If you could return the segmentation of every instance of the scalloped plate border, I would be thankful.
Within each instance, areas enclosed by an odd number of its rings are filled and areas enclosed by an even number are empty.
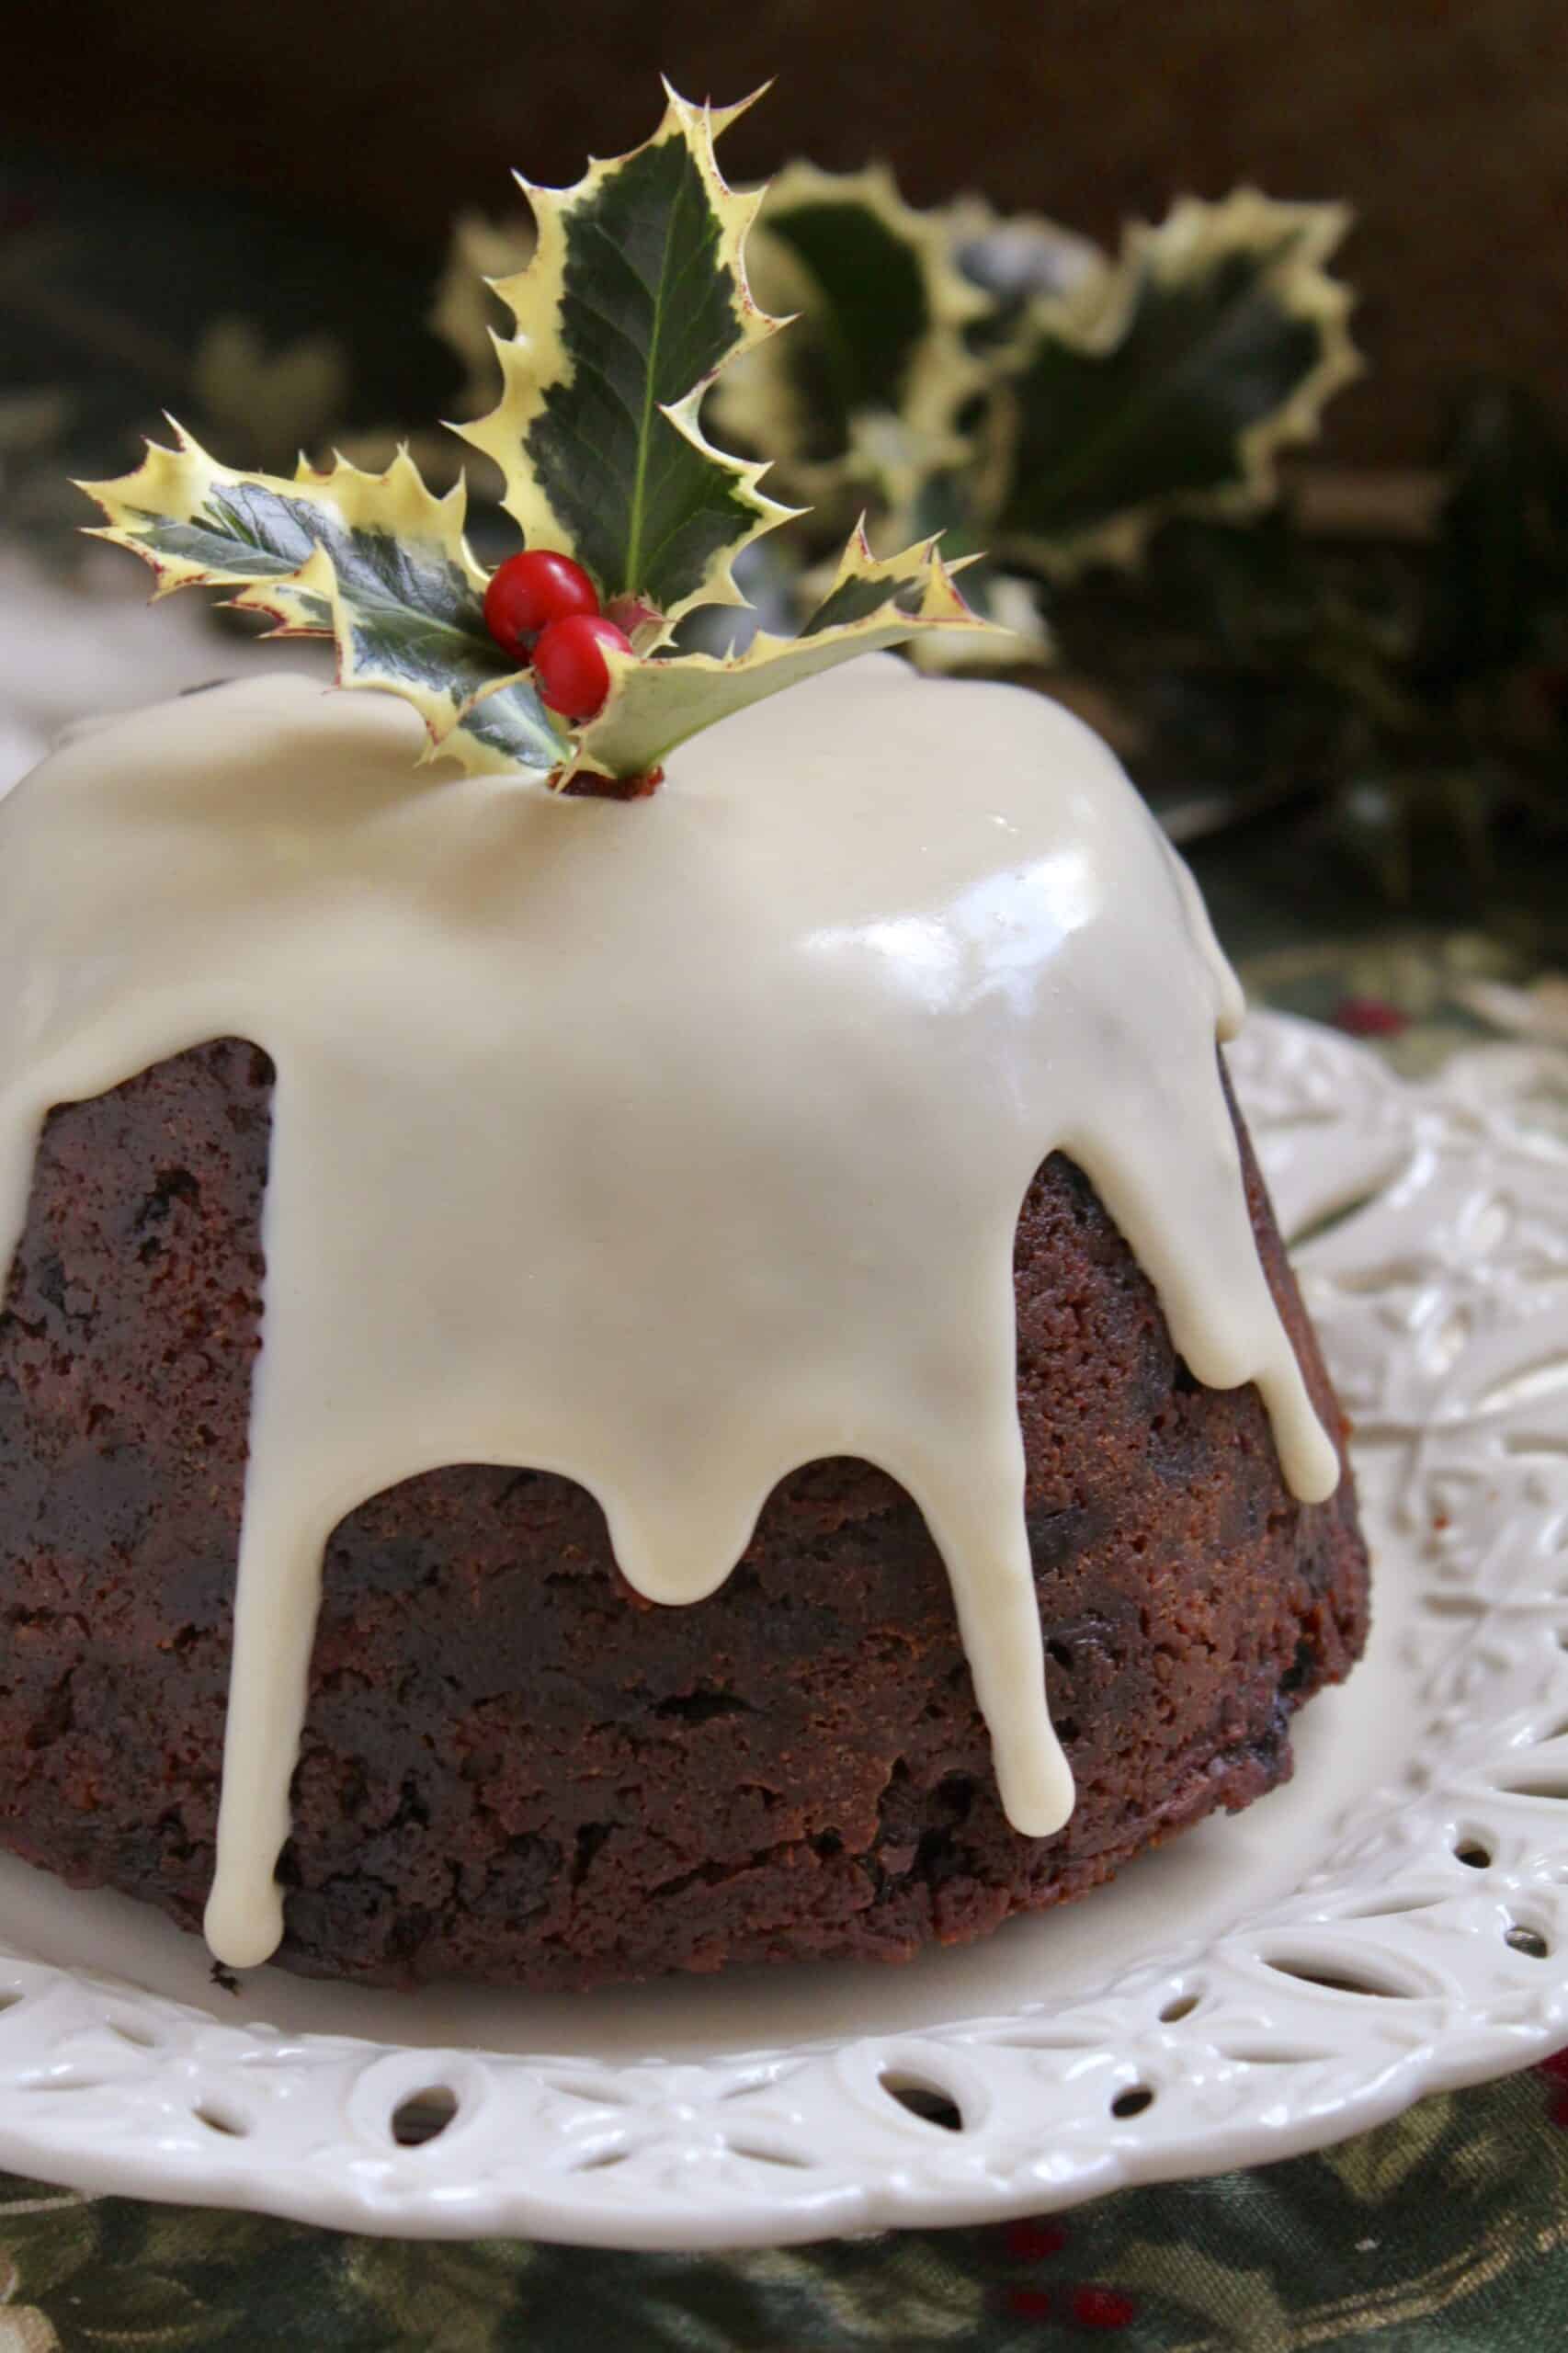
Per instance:
[[[1126,2184],[1199,2175],[1315,2148],[1382,2120],[1420,2097],[1530,2063],[1568,2039],[1568,1058],[1536,1047],[1480,1048],[1419,1086],[1396,1079],[1368,1051],[1311,1024],[1260,1015],[1232,1051],[1233,1068],[1366,1465],[1370,1531],[1416,1580],[1403,1664],[1419,1698],[1399,1772],[1349,1810],[1307,1876],[1210,1938],[1183,1940],[1177,1905],[1168,1944],[1116,1954],[1096,1995],[912,2033],[899,2030],[694,2062],[512,2056],[233,2025],[123,1981],[34,1958],[0,1938],[0,2163],[82,2188],[267,2211],[353,2230],[449,2237],[506,2233],[611,2245],[690,2249],[794,2241],[879,2227],[983,2221],[1064,2206]],[[950,2101],[962,2123],[948,2130],[897,2096],[913,2088]],[[403,2146],[392,2127],[398,2111],[439,2130]]]

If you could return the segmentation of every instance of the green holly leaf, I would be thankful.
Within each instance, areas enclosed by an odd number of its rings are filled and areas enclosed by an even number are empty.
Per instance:
[[[1351,297],[1323,267],[1348,226],[1340,206],[1279,204],[1244,188],[1217,205],[1184,199],[1159,227],[1133,226],[1114,268],[1088,278],[1080,294],[1038,306],[1031,334],[1017,348],[1011,394],[1017,422],[1009,480],[997,506],[1002,551],[1059,574],[1091,560],[1134,560],[1154,522],[1176,510],[1235,515],[1254,511],[1273,495],[1275,458],[1283,445],[1312,437],[1324,401],[1359,369],[1346,324]]]
[[[500,467],[506,486],[503,502],[529,543],[567,551],[596,577],[603,600],[639,597],[671,620],[697,603],[744,602],[730,568],[736,553],[789,513],[758,490],[763,467],[726,457],[705,440],[697,410],[712,377],[734,357],[768,338],[780,324],[758,311],[748,290],[743,247],[760,198],[732,193],[716,166],[713,140],[744,108],[693,107],[667,88],[668,111],[651,142],[629,155],[596,164],[574,188],[557,192],[524,185],[537,217],[537,247],[528,269],[495,285],[517,322],[513,338],[495,343],[505,387],[497,407],[460,431]]]
[[[697,652],[662,662],[610,654],[611,689],[603,710],[580,731],[572,777],[595,770],[615,778],[651,776],[673,749],[716,721],[868,651],[880,650],[934,631],[983,632],[987,625],[971,611],[930,541],[879,562],[859,531],[846,547],[832,586],[795,639],[782,639],[760,631],[742,654],[722,658]]]
[[[369,475],[342,460],[327,474],[302,463],[294,481],[223,468],[177,426],[175,449],[150,445],[142,467],[127,478],[83,486],[108,518],[96,535],[130,549],[153,569],[159,596],[196,585],[234,587],[233,604],[268,615],[281,635],[336,637],[340,685],[395,691],[419,708],[430,735],[429,756],[452,753],[471,770],[522,766],[548,772],[561,763],[563,746],[533,687],[490,637],[482,614],[485,576],[463,540],[464,495],[460,485],[437,499],[404,451],[382,475]],[[490,698],[483,725],[470,723],[470,710],[483,693]]]
[[[780,174],[768,191],[748,249],[754,280],[767,307],[793,313],[790,334],[741,358],[714,389],[715,429],[737,446],[768,453],[790,494],[850,512],[869,496],[881,509],[905,517],[934,471],[965,461],[970,438],[960,424],[966,405],[985,381],[985,363],[969,347],[968,332],[989,313],[992,301],[957,266],[963,210],[919,212],[903,200],[892,176],[882,165],[840,176],[798,162]]]

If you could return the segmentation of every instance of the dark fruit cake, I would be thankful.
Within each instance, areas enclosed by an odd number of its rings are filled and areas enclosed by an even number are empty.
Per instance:
[[[905,1956],[1083,1893],[1156,1840],[1282,1778],[1294,1708],[1349,1668],[1366,1634],[1366,1568],[1337,1414],[1222,1069],[1243,1004],[1190,878],[1108,750],[1053,701],[1002,683],[922,678],[884,649],[915,636],[941,665],[983,634],[930,539],[881,557],[858,530],[797,634],[706,652],[682,623],[738,602],[733,561],[787,516],[699,422],[713,375],[776,331],[748,295],[743,246],[758,199],[733,195],[713,162],[716,115],[675,97],[654,139],[563,191],[535,191],[535,259],[499,289],[516,315],[497,409],[464,430],[498,465],[523,547],[488,573],[464,538],[462,486],[436,498],[403,451],[386,472],[236,473],[183,436],[97,495],[115,539],[172,586],[213,582],[290,633],[334,638],[347,694],[262,675],[75,733],[0,805],[0,1582],[3,1843],[74,1883],[139,1894],[206,1936],[217,1960],[398,1984],[445,1975],[564,1988],[767,1959]]]
[[[906,1957],[1087,1891],[1135,1853],[1218,1809],[1241,1807],[1289,1775],[1295,1708],[1349,1670],[1367,1632],[1367,1574],[1349,1481],[1317,1507],[1282,1496],[1266,1416],[1254,1392],[1202,1390],[1176,1355],[1152,1289],[1077,1169],[1055,1154],[1028,1188],[1015,1256],[1029,1540],[1047,1640],[1047,1691],[1080,1792],[1067,1828],[1043,1842],[1013,1832],[1002,1813],[941,1563],[908,1497],[863,1462],[819,1461],[780,1484],[730,1583],[690,1611],[651,1608],[618,1576],[599,1508],[579,1486],[551,1475],[463,1465],[381,1495],[341,1524],[330,1545],[285,1879],[288,1966],[390,1984],[449,1975],[564,1988],[745,1960]],[[198,1928],[211,1871],[251,1370],[259,1342],[263,1194],[273,1071],[258,1050],[232,1040],[193,1051],[50,1121],[0,1337],[0,1586],[10,1637],[0,1733],[14,1765],[0,1806],[5,1845],[81,1885],[115,1885]],[[1248,1206],[1269,1281],[1324,1418],[1335,1408],[1245,1141]]]

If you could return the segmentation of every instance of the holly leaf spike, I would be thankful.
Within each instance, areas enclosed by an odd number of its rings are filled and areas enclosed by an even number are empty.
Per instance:
[[[873,555],[862,525],[851,537],[828,593],[794,639],[759,632],[744,654],[727,658],[692,653],[671,660],[644,661],[613,652],[607,657],[612,684],[601,712],[579,730],[572,766],[559,780],[564,784],[588,771],[622,779],[652,774],[674,748],[714,722],[861,654],[937,631],[987,631],[993,626],[971,611],[930,540],[881,561]]]
[[[626,156],[594,163],[575,187],[553,191],[518,180],[535,212],[538,243],[528,267],[494,284],[517,323],[513,337],[494,339],[504,383],[500,404],[485,416],[455,428],[502,470],[506,505],[528,544],[566,551],[596,577],[603,601],[639,598],[673,622],[698,603],[744,604],[731,565],[746,544],[792,515],[758,487],[767,466],[728,457],[707,441],[697,413],[710,383],[732,358],[766,342],[784,323],[759,311],[749,291],[743,250],[762,194],[735,194],[721,176],[714,140],[754,100],[722,109],[688,103],[665,84],[667,111],[651,141]]]
[[[426,757],[452,753],[472,771],[521,766],[548,772],[562,759],[562,742],[532,686],[490,636],[482,614],[485,576],[464,540],[465,493],[460,483],[442,497],[431,494],[405,449],[380,475],[365,472],[341,458],[325,472],[301,460],[294,480],[228,470],[172,420],[176,448],[149,444],[142,466],[119,480],[78,485],[102,508],[107,523],[91,534],[129,549],[153,570],[156,597],[196,585],[233,588],[231,604],[270,617],[276,635],[336,637],[340,685],[395,690],[418,708],[430,737]],[[483,735],[463,724],[463,712],[483,688],[509,689],[487,714]]]

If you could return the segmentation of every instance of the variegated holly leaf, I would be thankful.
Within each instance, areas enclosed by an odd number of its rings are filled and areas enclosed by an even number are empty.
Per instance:
[[[595,164],[575,187],[556,192],[522,183],[536,213],[537,246],[528,269],[495,285],[517,321],[514,337],[495,344],[505,389],[491,414],[458,429],[502,469],[506,505],[528,543],[567,551],[595,576],[604,602],[636,597],[673,620],[698,603],[743,601],[730,568],[738,551],[789,515],[757,487],[764,467],[727,457],[706,441],[697,413],[711,378],[735,356],[769,337],[780,324],[759,312],[748,290],[743,246],[761,197],[731,192],[717,168],[713,140],[743,109],[692,106],[667,88],[668,110],[650,142],[627,156]]]
[[[949,568],[964,570],[964,599],[975,616],[992,625],[983,631],[931,630],[912,642],[909,654],[916,667],[928,674],[1004,669],[1045,663],[1053,658],[1053,645],[1042,614],[1039,582],[1000,570],[985,551],[986,531],[981,520],[987,492],[987,469],[979,462],[962,472],[934,473],[923,486],[911,512],[916,529],[939,540]]]
[[[198,585],[234,587],[233,604],[269,615],[279,634],[336,637],[341,685],[394,690],[419,708],[430,735],[429,755],[450,753],[471,770],[522,766],[549,772],[562,762],[562,743],[526,675],[518,673],[488,633],[482,610],[485,575],[473,561],[463,537],[464,494],[460,484],[439,499],[431,494],[405,451],[380,476],[341,461],[328,473],[302,462],[293,481],[223,468],[177,426],[175,449],[150,445],[141,468],[118,481],[83,485],[108,518],[96,535],[131,550],[157,574],[157,596]],[[482,724],[469,715],[482,691],[491,699]]]
[[[726,659],[695,652],[669,660],[642,661],[611,653],[611,689],[602,712],[580,731],[574,765],[564,781],[586,770],[619,778],[650,775],[678,745],[722,718],[858,655],[937,631],[984,633],[988,624],[971,613],[931,540],[883,560],[874,558],[862,530],[847,545],[832,585],[795,639],[759,632],[743,654]]]
[[[1346,328],[1351,295],[1324,267],[1349,223],[1341,206],[1280,204],[1245,188],[1217,204],[1184,199],[1159,227],[1132,226],[1115,267],[1087,277],[1078,295],[1053,300],[1036,310],[1033,335],[1019,346],[1012,389],[1016,428],[1010,483],[998,508],[1000,550],[1059,574],[1090,560],[1132,561],[1154,522],[1173,511],[1251,512],[1272,495],[1275,457],[1283,445],[1312,437],[1325,400],[1360,367]]]
[[[965,573],[964,597],[974,617],[991,625],[984,631],[936,629],[912,639],[909,653],[916,668],[930,676],[1044,665],[1055,659],[1054,644],[1041,611],[1037,584],[1019,576],[997,572],[981,561]]]
[[[760,300],[794,314],[790,335],[741,358],[714,389],[714,428],[736,446],[769,454],[789,493],[828,506],[870,497],[884,512],[907,513],[932,471],[963,461],[968,448],[960,414],[985,380],[985,367],[970,347],[967,334],[989,313],[990,298],[960,270],[958,214],[916,210],[904,202],[885,166],[839,176],[797,162],[781,172],[767,192],[748,254]]]
[[[968,330],[971,345],[988,352],[1006,341],[1033,306],[1060,300],[1083,299],[1088,282],[1109,267],[1102,249],[1080,234],[1038,214],[999,215],[984,198],[968,193],[949,208],[955,261],[962,275],[989,297],[990,312]]]

